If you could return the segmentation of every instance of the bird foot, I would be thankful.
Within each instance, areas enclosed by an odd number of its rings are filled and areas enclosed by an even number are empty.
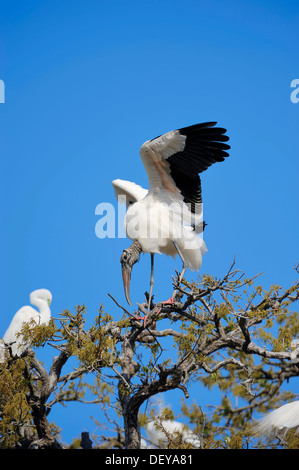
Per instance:
[[[166,305],[172,305],[174,302],[174,298],[172,296],[167,300],[162,302],[163,306]]]
[[[148,315],[143,316],[145,317],[137,316],[135,316],[134,319],[141,321],[143,321],[144,328],[146,328],[146,324]]]
[[[158,316],[161,311],[163,306],[167,305],[171,305],[175,302],[174,301],[173,297],[171,297],[165,301],[161,302],[162,306],[159,309],[157,313]],[[134,316],[134,319],[144,322],[143,323],[145,329],[147,324],[147,319],[148,315],[144,315],[143,317],[139,316]],[[155,326],[155,320],[153,323],[153,326]]]
[[[164,306],[167,305],[172,305],[174,302],[174,300],[172,296],[170,298],[165,301],[161,302],[162,306],[159,309],[157,313],[158,316]]]

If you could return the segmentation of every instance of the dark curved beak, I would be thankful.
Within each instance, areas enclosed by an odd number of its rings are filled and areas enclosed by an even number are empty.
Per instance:
[[[122,273],[124,289],[125,294],[127,302],[131,307],[130,294],[129,295],[130,288],[131,276],[132,266],[131,268],[128,264],[122,263]]]

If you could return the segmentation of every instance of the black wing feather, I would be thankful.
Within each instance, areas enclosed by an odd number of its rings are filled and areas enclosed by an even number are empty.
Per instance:
[[[169,162],[171,175],[177,186],[180,190],[186,203],[190,203],[192,212],[195,212],[195,203],[202,203],[201,188],[201,182],[198,174],[204,171],[214,163],[223,161],[230,154],[226,151],[231,148],[226,142],[230,139],[226,134],[226,129],[219,127],[213,127],[218,123],[214,122],[206,122],[179,129],[180,134],[187,136],[184,150],[171,155],[167,160]]]

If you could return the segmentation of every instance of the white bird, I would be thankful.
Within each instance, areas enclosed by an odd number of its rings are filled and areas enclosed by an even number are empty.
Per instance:
[[[262,418],[258,421],[255,427],[255,433],[259,435],[263,435],[269,439],[275,438],[275,431],[281,431],[286,430],[286,431],[297,428],[297,432],[299,432],[299,401],[295,401],[286,404],[267,414]]]
[[[131,305],[129,291],[132,267],[138,261],[141,252],[151,253],[151,275],[149,305],[151,297],[154,280],[153,276],[154,254],[165,254],[175,257],[178,253],[183,262],[183,269],[181,273],[180,281],[188,266],[192,271],[201,269],[202,257],[206,251],[206,246],[201,235],[205,225],[203,221],[200,173],[204,171],[215,162],[221,162],[229,155],[227,151],[230,147],[226,142],[230,139],[226,134],[226,129],[215,127],[216,122],[207,122],[172,131],[144,143],[139,151],[148,177],[149,191],[134,183],[118,179],[112,182],[116,196],[126,198],[127,210],[124,222],[125,233],[134,242],[129,248],[123,251],[121,258],[122,272],[125,294],[127,301]],[[173,302],[174,294],[169,300]]]
[[[12,356],[20,356],[31,344],[24,342],[23,336],[19,334],[25,323],[29,323],[33,321],[38,325],[46,325],[50,322],[51,314],[50,306],[52,299],[52,295],[50,291],[46,289],[39,289],[34,291],[30,295],[30,303],[35,306],[38,307],[39,311],[28,305],[21,307],[15,314],[8,328],[3,337],[1,346],[0,362],[4,362],[5,353],[4,348],[10,347]],[[4,341],[5,347],[3,344]]]
[[[185,424],[176,421],[168,420],[161,420],[161,422],[157,423],[154,421],[150,421],[145,427],[148,439],[151,444],[160,448],[166,448],[169,443],[169,439],[167,435],[171,435],[174,439],[175,438],[181,437],[183,443],[191,444],[193,448],[200,448],[201,445],[200,440],[197,435],[192,432]]]

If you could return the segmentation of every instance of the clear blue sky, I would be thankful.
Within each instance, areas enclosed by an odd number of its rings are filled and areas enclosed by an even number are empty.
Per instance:
[[[208,225],[204,235],[208,250],[201,271],[219,276],[224,275],[235,255],[238,267],[251,276],[263,271],[262,283],[267,287],[274,282],[285,287],[296,278],[292,268],[298,260],[298,143],[299,103],[291,103],[291,80],[298,78],[298,32],[299,6],[296,0],[252,1],[151,0],[21,1],[3,0],[0,4],[0,78],[5,82],[5,103],[0,105],[1,274],[1,302],[0,337],[4,334],[12,316],[21,306],[29,302],[29,292],[43,286],[53,292],[52,314],[55,318],[63,310],[84,302],[88,309],[88,318],[91,323],[101,302],[117,319],[121,314],[107,295],[108,291],[125,306],[119,260],[122,250],[131,243],[125,239],[99,239],[95,236],[96,206],[102,202],[115,202],[111,181],[117,178],[132,180],[146,187],[147,179],[138,150],[144,141],[170,130],[212,119],[228,129],[232,154],[225,163],[215,165],[202,175],[204,214]],[[161,300],[169,297],[171,275],[181,267],[180,261],[156,256],[155,299]],[[133,271],[131,294],[133,303],[142,301],[150,273],[150,256],[144,255]],[[82,431],[82,411],[75,409],[70,419],[62,408],[58,423],[64,429],[63,438],[69,441]],[[89,417],[92,412],[87,410],[84,415],[86,429],[91,431]]]

